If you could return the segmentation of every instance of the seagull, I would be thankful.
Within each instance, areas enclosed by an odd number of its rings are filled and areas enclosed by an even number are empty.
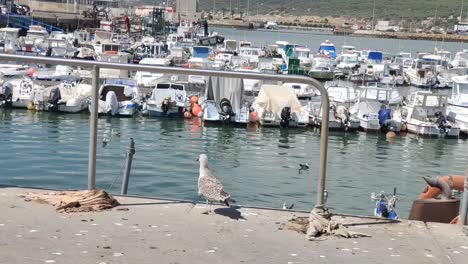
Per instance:
[[[107,138],[104,138],[102,142],[102,147],[106,147],[109,141]]]
[[[112,136],[119,137],[121,136],[121,133],[117,130],[112,129],[111,132]]]
[[[229,206],[230,194],[224,191],[223,186],[219,179],[214,176],[208,167],[208,158],[206,154],[201,154],[198,159],[200,163],[199,175],[198,184],[198,194],[203,196],[206,200],[207,204],[214,202],[221,202]],[[209,214],[212,210],[212,204],[210,204],[209,211],[205,212]]]
[[[288,207],[284,201],[282,208],[284,210],[289,210],[293,209],[294,205],[294,203],[293,203],[289,206]]]
[[[308,170],[309,168],[309,164],[307,163],[304,164],[300,163],[299,166],[300,166],[299,170],[299,174],[300,174],[302,170]]]

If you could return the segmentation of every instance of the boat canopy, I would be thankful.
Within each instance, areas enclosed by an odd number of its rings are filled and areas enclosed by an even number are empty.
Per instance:
[[[291,113],[297,113],[301,112],[301,105],[299,101],[293,88],[276,85],[263,84],[261,88],[259,93],[255,100],[254,104],[264,108],[266,112],[267,111],[275,113],[281,116],[281,112],[284,107],[291,107]]]
[[[204,59],[208,58],[210,53],[210,49],[208,47],[204,47],[196,46],[198,47],[193,47],[193,58],[200,58]]]
[[[217,104],[221,102],[222,99],[228,99],[232,107],[232,111],[237,114],[239,114],[241,109],[242,98],[243,90],[244,90],[243,79],[237,78],[211,77],[210,77],[207,89],[205,93],[206,99],[215,101]],[[219,105],[216,106],[219,108]]]
[[[432,55],[424,55],[422,58],[423,60],[428,61],[439,61],[443,58],[442,57],[438,55],[434,55],[430,54]]]
[[[368,56],[368,60],[377,61],[382,61],[383,59],[383,53],[378,51],[372,51],[370,52],[369,52]]]

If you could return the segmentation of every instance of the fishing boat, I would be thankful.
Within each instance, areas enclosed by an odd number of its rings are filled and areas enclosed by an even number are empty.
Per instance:
[[[99,89],[99,97],[98,114],[105,114],[113,116],[133,116],[137,111],[139,107],[140,103],[140,98],[138,89],[136,81],[128,79],[110,78],[111,79],[106,79]],[[89,106],[90,112],[92,106],[89,100]]]
[[[438,94],[428,91],[417,91],[410,94],[408,101],[409,103],[394,112],[394,119],[405,124],[409,132],[423,136],[435,136],[458,137],[461,129],[453,122],[449,120],[445,114],[446,113],[447,95]]]
[[[350,109],[350,114],[353,115],[359,119],[361,128],[366,131],[381,131],[385,132],[388,131],[399,132],[401,128],[401,122],[393,119],[392,116],[391,102],[397,102],[402,100],[395,99],[400,97],[398,90],[388,88],[370,87],[360,87],[358,90],[358,97],[357,101]]]
[[[390,64],[385,64],[384,68],[380,81],[382,83],[390,85],[397,85],[399,86],[404,85],[405,81],[404,74],[404,69],[402,64],[392,63],[388,63]]]
[[[181,83],[174,83],[171,82],[167,83],[158,83],[153,90],[151,95],[142,109],[151,117],[183,117],[184,110],[186,106],[187,98],[187,94],[185,89],[185,85]]]
[[[443,77],[438,74],[442,69],[443,65],[441,65],[442,57],[438,55],[426,54],[420,54],[419,58],[414,60],[412,66],[405,71],[405,73],[411,85],[424,88],[444,88],[449,87],[450,81]]]
[[[3,87],[9,87],[4,89],[11,91],[11,106],[17,108],[29,108],[34,109],[34,101],[42,101],[43,96],[44,86],[40,85],[34,83],[30,76],[21,77],[12,79],[4,83]]]
[[[312,78],[314,78],[320,80],[332,80],[335,76],[335,72],[334,74],[335,69],[333,65],[333,61],[329,58],[327,58],[322,56],[318,56],[313,58],[312,63],[312,68],[309,70],[308,75]]]
[[[359,69],[350,73],[349,78],[351,81],[364,83],[367,82],[375,82],[380,80],[380,77],[384,70],[383,53],[379,51],[369,51],[367,57],[364,62]]]
[[[300,64],[299,66],[307,73],[312,67],[312,61],[310,57],[310,49],[303,47],[295,47],[293,50],[293,56],[299,59]]]
[[[350,107],[357,101],[357,97],[353,87],[336,82],[331,82],[326,84],[326,88],[328,93],[330,102],[329,119],[329,129],[334,130],[353,131],[359,129],[360,125],[360,120],[350,114],[349,111]],[[316,126],[320,127],[322,123],[322,107],[321,103],[309,103],[311,123]]]
[[[243,83],[242,79],[234,78],[210,77],[204,96],[204,100],[199,101],[203,111],[203,121],[213,123],[222,123],[226,124],[233,123],[247,125],[249,122],[249,104],[243,99],[244,91]]]
[[[309,113],[306,108],[302,107],[293,88],[285,87],[277,85],[263,84],[258,95],[252,105],[253,110],[255,111],[258,118],[258,122],[263,126],[270,126],[286,128],[297,127],[306,127],[309,123]]]
[[[447,114],[450,120],[455,120],[456,125],[460,128],[462,133],[468,134],[468,75],[452,77],[453,82],[452,89],[450,96],[448,99]]]
[[[326,42],[321,43],[319,48],[318,53],[323,56],[328,57],[334,60],[337,58],[336,48],[334,44],[328,40],[324,41]]]

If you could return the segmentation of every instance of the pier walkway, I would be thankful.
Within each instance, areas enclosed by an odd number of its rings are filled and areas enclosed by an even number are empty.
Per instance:
[[[51,205],[25,201],[18,196],[29,192],[42,192],[38,190],[4,187],[0,186],[0,263],[169,263],[281,263],[285,264],[318,263],[468,263],[468,237],[462,231],[462,226],[416,222],[385,223],[365,218],[336,216],[336,220],[347,225],[350,230],[370,234],[371,238],[347,239],[326,237],[321,241],[306,241],[305,235],[287,230],[280,230],[280,224],[286,222],[294,216],[308,216],[304,213],[247,208],[228,209],[221,207],[215,209],[216,215],[201,214],[205,209],[204,205],[143,198],[116,197],[122,205],[109,211],[90,213],[57,213]]]

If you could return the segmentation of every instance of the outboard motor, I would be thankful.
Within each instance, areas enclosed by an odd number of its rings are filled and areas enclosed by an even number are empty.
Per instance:
[[[440,112],[436,112],[435,115],[437,118],[436,122],[440,131],[441,134],[447,134],[450,132],[451,126],[448,121],[447,117],[441,112],[439,111]]]
[[[280,127],[284,128],[288,128],[290,125],[290,121],[292,120],[291,115],[291,108],[289,107],[284,107],[281,112],[281,116]]]
[[[380,129],[380,130],[385,133],[390,129],[388,129],[391,124],[391,109],[385,107],[385,105],[382,105],[380,110],[379,110],[378,114]]]
[[[58,87],[51,89],[48,99],[49,109],[50,110],[55,112],[58,111],[58,104],[61,99],[61,95],[60,90]]]
[[[345,106],[341,105],[337,106],[336,105],[332,105],[331,108],[333,110],[335,118],[341,120],[342,127],[343,125],[346,132],[349,128],[351,124],[350,122],[349,113]]]
[[[434,75],[430,78],[427,80],[427,84],[431,90],[432,89],[437,88],[440,83],[439,78],[438,80],[438,75],[436,74]]]
[[[170,97],[166,98],[165,97],[161,104],[161,109],[165,115],[166,114],[170,111],[171,105]]]
[[[229,100],[225,98],[223,98],[220,102],[220,107],[221,111],[220,115],[221,115],[224,121],[229,121],[232,115],[233,117],[234,115],[234,114],[232,110],[232,106]]]
[[[9,106],[11,106],[12,100],[12,89],[11,84],[7,83],[7,84],[1,86],[0,89],[0,106],[4,105]]]
[[[105,105],[105,109],[108,114],[115,115],[118,113],[119,107],[119,103],[116,95],[114,91],[108,91],[106,95]]]

